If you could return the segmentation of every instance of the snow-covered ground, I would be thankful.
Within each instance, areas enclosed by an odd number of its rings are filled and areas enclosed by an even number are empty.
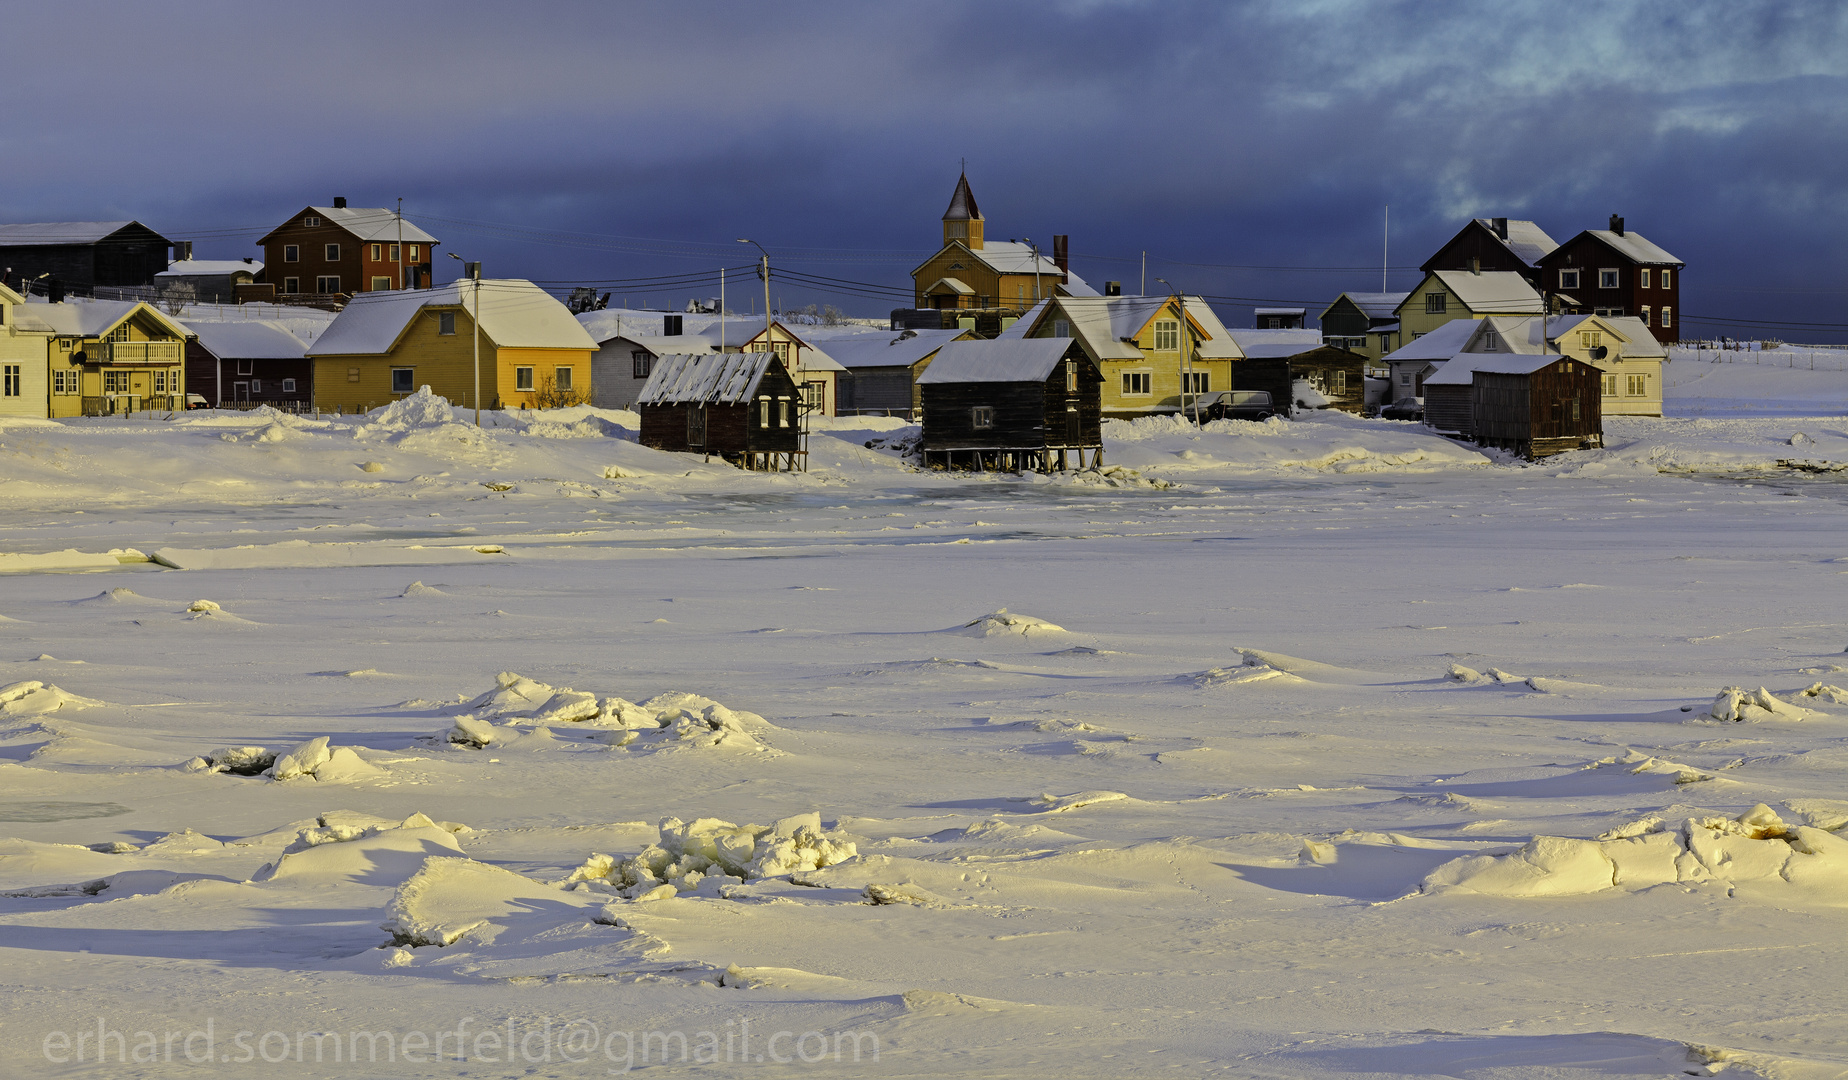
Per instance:
[[[842,418],[817,426],[808,475],[760,475],[636,445],[633,414],[586,410],[494,416],[482,431],[430,400],[335,423],[263,413],[0,424],[0,1070],[22,1076],[591,1076],[633,1068],[704,1075],[1454,1077],[1839,1076],[1848,1068],[1848,619],[1848,423],[1839,407],[1695,415],[1690,400],[1818,396],[1790,368],[1696,399],[1734,367],[1675,363],[1670,419],[1613,421],[1605,448],[1527,465],[1398,423],[1331,415],[1261,424],[1111,423],[1105,473],[1054,477],[920,473],[883,446],[908,432],[897,420]]]

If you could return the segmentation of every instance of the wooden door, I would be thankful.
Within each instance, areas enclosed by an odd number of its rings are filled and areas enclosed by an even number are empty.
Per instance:
[[[707,417],[706,408],[702,405],[689,406],[687,411],[688,429],[687,440],[689,447],[705,447],[707,434]]]

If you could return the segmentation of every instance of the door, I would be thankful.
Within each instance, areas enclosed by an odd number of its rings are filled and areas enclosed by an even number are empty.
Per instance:
[[[237,381],[233,383],[232,400],[237,403],[248,403],[249,399],[249,383],[246,381]]]
[[[707,415],[705,405],[689,406],[687,414],[688,422],[688,431],[687,440],[689,447],[704,447],[706,442]]]
[[[1082,427],[1080,410],[1077,402],[1068,402],[1066,409],[1066,445],[1075,446],[1082,444]]]

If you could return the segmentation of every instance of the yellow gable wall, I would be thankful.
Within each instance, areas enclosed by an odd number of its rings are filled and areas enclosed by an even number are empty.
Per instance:
[[[339,356],[314,356],[314,396],[317,409],[351,412],[367,411],[406,396],[391,390],[393,368],[410,368],[412,392],[424,384],[459,408],[475,408],[475,371],[473,326],[466,307],[421,309],[389,353]],[[523,349],[498,347],[484,330],[480,340],[481,408],[531,408],[536,404],[536,391],[557,366],[573,367],[573,390],[588,399],[591,391],[590,349]],[[534,366],[535,392],[515,391],[515,367]],[[440,334],[439,312],[455,313],[455,334]]]
[[[940,252],[925,264],[914,277],[916,307],[932,307],[932,301],[924,291],[944,277],[954,277],[975,291],[976,295],[961,297],[957,306],[983,306],[983,296],[991,306],[1001,287],[997,275],[976,257],[960,248],[950,247]],[[961,269],[950,269],[958,262]]]
[[[1137,359],[1103,359],[1098,361],[1104,380],[1101,389],[1101,408],[1105,413],[1128,414],[1151,412],[1171,412],[1182,409],[1183,349],[1177,348],[1157,351],[1155,347],[1156,322],[1165,320],[1179,322],[1179,306],[1171,302],[1162,308],[1141,331],[1134,343],[1143,356]],[[1227,359],[1205,359],[1195,355],[1187,370],[1206,376],[1205,394],[1232,388],[1232,361]],[[1056,321],[1064,317],[1062,310],[1055,306],[1028,335],[1037,338],[1053,337]],[[1147,394],[1125,392],[1136,381],[1125,376],[1148,374],[1149,390]],[[1191,336],[1194,349],[1198,348],[1197,330],[1189,320],[1189,335],[1180,338],[1184,344]]]
[[[1480,317],[1467,309],[1459,299],[1434,275],[1428,275],[1397,309],[1400,319],[1400,340],[1406,344],[1454,319]],[[1427,313],[1427,297],[1431,294],[1442,294],[1445,298],[1445,311],[1441,313]]]

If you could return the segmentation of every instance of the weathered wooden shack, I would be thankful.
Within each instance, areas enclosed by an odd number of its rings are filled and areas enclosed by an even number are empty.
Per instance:
[[[640,443],[655,449],[716,455],[742,468],[797,472],[806,468],[798,388],[775,352],[660,355],[639,395],[636,406],[641,418]]]
[[[1245,348],[1246,359],[1233,363],[1233,389],[1268,391],[1281,412],[1286,408],[1307,409],[1331,408],[1356,413],[1364,411],[1366,354],[1326,344],[1305,349],[1299,342],[1251,345]]]
[[[922,456],[927,465],[1047,471],[1102,466],[1101,423],[1101,373],[1075,338],[1015,338],[989,341],[957,341],[944,344],[918,379],[922,414]]]
[[[1501,353],[1462,353],[1425,380],[1427,422],[1441,430],[1453,429],[1482,445],[1498,447],[1535,459],[1564,451],[1602,446],[1599,369],[1581,360],[1559,354]],[[1466,394],[1467,413],[1460,412]]]

